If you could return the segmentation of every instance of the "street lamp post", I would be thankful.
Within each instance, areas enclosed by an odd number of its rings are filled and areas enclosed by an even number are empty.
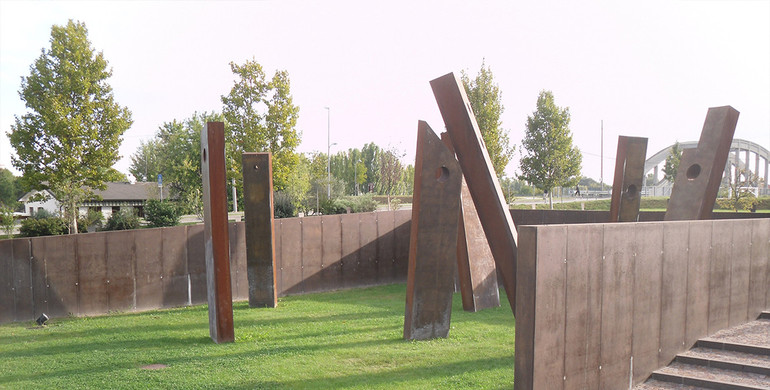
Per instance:
[[[330,167],[330,149],[331,145],[330,140],[330,107],[324,107],[327,111],[327,199],[329,199],[331,194]]]
[[[357,158],[353,160],[354,170],[354,183],[355,195],[358,196],[358,192],[357,173]]]

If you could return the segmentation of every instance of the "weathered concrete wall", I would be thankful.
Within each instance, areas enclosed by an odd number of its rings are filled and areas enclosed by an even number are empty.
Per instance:
[[[110,311],[144,310],[206,303],[206,273],[204,255],[203,224],[165,228],[81,234],[74,236],[62,236],[0,240],[0,322],[33,320],[43,312],[53,317],[104,314]],[[275,220],[277,280],[279,295],[297,294],[406,281],[411,210],[396,211],[282,219]],[[231,275],[233,299],[248,300],[244,222],[229,223]]]
[[[652,371],[669,363],[677,353],[691,347],[697,339],[725,328],[755,319],[762,310],[770,306],[770,218],[758,219],[535,226],[524,226],[519,229],[519,252],[517,274],[515,389],[580,389],[589,388],[622,389],[644,381]]]

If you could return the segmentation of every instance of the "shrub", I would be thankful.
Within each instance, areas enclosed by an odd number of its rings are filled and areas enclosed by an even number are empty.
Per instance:
[[[117,213],[113,213],[105,225],[104,230],[126,230],[135,229],[139,228],[139,219],[133,209],[124,209]]]
[[[178,225],[180,220],[181,215],[180,208],[172,202],[167,201],[163,202],[153,199],[148,200],[144,208],[145,218],[149,223],[149,226],[154,227],[165,227]]]
[[[290,195],[282,191],[274,192],[274,218],[288,218],[296,216],[296,208],[294,204],[291,199]]]
[[[353,202],[352,209],[353,212],[371,212],[377,210],[378,203],[371,194],[366,194],[355,197],[350,198]]]
[[[24,237],[31,237],[57,235],[67,234],[68,230],[67,223],[61,218],[48,216],[38,217],[25,219],[21,224],[20,229],[20,235]],[[45,215],[46,213],[39,212],[36,214],[41,214]]]
[[[104,217],[101,211],[93,210],[89,209],[86,215],[78,217],[78,227],[79,233],[87,233],[89,228],[93,228],[93,230],[99,230],[102,228]]]

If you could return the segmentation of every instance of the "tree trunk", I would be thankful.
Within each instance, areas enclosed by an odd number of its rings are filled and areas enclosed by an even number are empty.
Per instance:
[[[552,190],[554,189],[550,189],[548,193],[549,202],[549,206],[551,210],[553,210],[552,195]]]
[[[77,218],[78,214],[74,200],[73,199],[70,203],[70,212],[72,216],[70,234],[77,234],[78,232]]]

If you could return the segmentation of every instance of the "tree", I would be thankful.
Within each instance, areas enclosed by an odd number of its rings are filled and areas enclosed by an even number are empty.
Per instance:
[[[525,137],[522,144],[526,152],[520,162],[522,173],[519,178],[532,184],[544,191],[548,191],[550,208],[552,208],[552,189],[558,186],[573,187],[580,178],[580,171],[582,156],[579,149],[572,145],[572,136],[569,127],[570,117],[569,108],[561,108],[556,106],[552,91],[541,91],[537,100],[537,108],[533,115],[527,118]]]
[[[388,196],[388,206],[391,207],[391,201],[390,196],[396,194],[403,172],[403,166],[400,159],[404,154],[393,148],[391,148],[384,151],[380,154],[380,193]]]
[[[157,177],[161,172],[160,168],[161,160],[163,156],[160,152],[161,143],[156,139],[152,139],[147,141],[140,141],[140,145],[135,153],[131,157],[131,165],[128,172],[138,181],[145,182],[155,181]]]
[[[480,131],[496,173],[498,177],[502,175],[506,167],[513,157],[514,151],[514,146],[510,144],[509,137],[506,130],[502,128],[500,117],[504,110],[501,100],[501,91],[495,81],[490,67],[484,67],[486,62],[482,61],[481,69],[472,81],[463,70],[461,77],[464,86]]]
[[[666,158],[663,170],[664,175],[663,179],[673,183],[676,177],[679,165],[681,160],[682,154],[682,150],[678,141],[672,146],[671,154]]]
[[[4,205],[13,210],[19,198],[18,194],[19,194],[16,177],[8,170],[0,167],[0,206]]]
[[[275,190],[283,190],[287,185],[290,174],[299,161],[295,151],[300,141],[300,135],[296,127],[299,109],[294,103],[290,91],[290,83],[288,71],[277,71],[269,82],[260,64],[252,60],[240,65],[230,62],[231,70],[238,77],[229,94],[221,97],[223,105],[223,113],[226,123],[226,157],[228,161],[228,181],[234,181],[239,195],[242,191],[241,153],[246,152],[271,152],[273,157],[273,181]]]
[[[750,210],[754,208],[759,201],[751,190],[751,187],[758,187],[762,185],[763,180],[759,178],[752,171],[745,169],[738,169],[734,180],[728,181],[729,198],[725,199],[720,199],[716,202],[718,206],[727,209],[731,209],[736,212],[740,210]]]
[[[20,96],[29,111],[16,119],[8,135],[17,155],[12,160],[13,165],[22,172],[22,181],[29,187],[39,189],[48,188],[62,204],[72,233],[77,233],[77,204],[91,195],[94,188],[105,189],[105,182],[115,179],[111,168],[119,159],[118,149],[122,141],[121,136],[132,124],[131,111],[115,102],[111,87],[106,81],[112,74],[102,53],[94,51],[88,38],[85,24],[70,20],[66,26],[53,26],[50,40],[51,48],[43,51],[30,68],[30,76],[22,78]]]

